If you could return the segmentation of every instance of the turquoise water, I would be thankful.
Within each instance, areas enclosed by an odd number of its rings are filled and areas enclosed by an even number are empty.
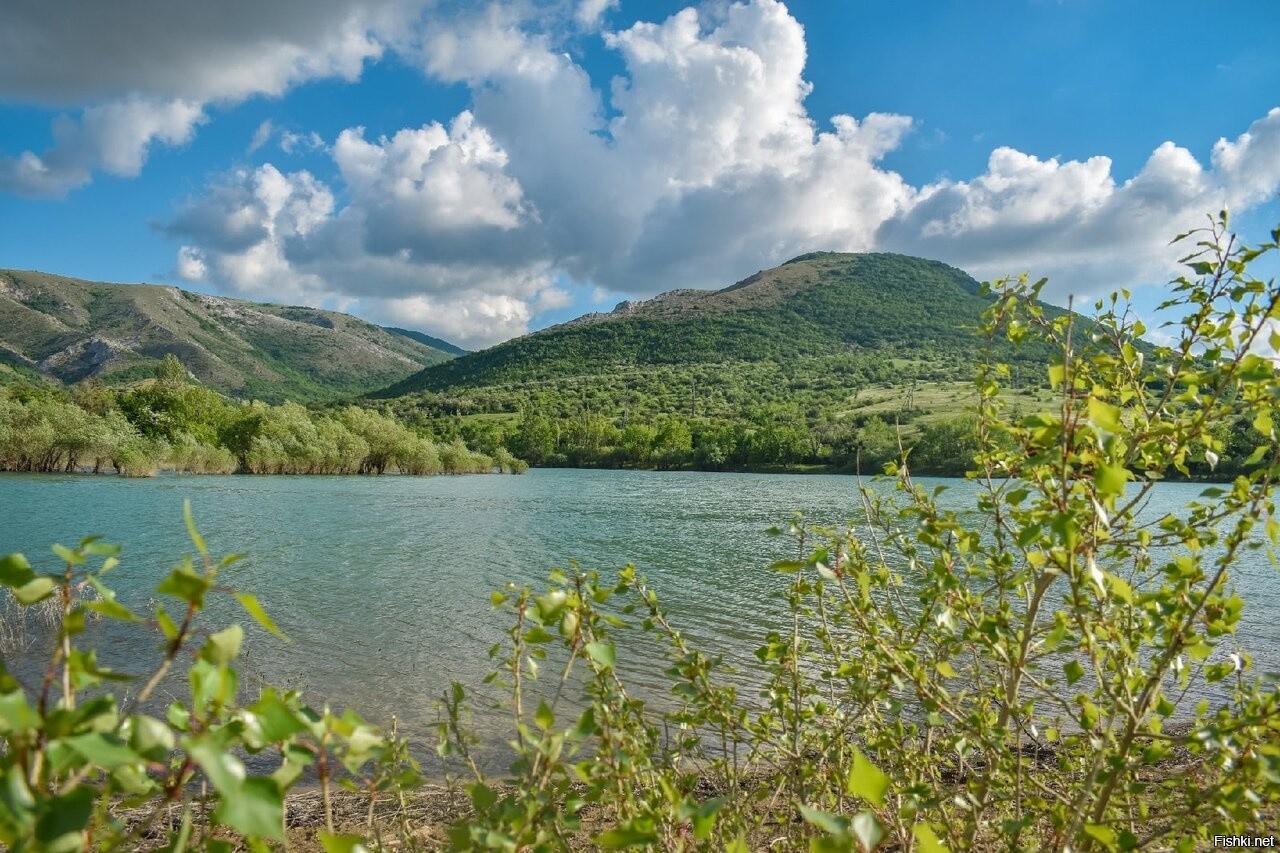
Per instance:
[[[820,523],[836,524],[858,515],[852,477],[535,469],[525,476],[409,477],[164,476],[145,480],[86,476],[0,475],[0,553],[19,551],[53,569],[49,542],[73,543],[91,532],[125,545],[122,563],[109,577],[125,602],[143,607],[156,583],[190,547],[181,518],[182,500],[189,497],[202,532],[214,553],[241,552],[248,556],[227,575],[228,584],[256,593],[292,641],[286,645],[260,632],[251,632],[247,648],[250,675],[303,688],[312,701],[355,707],[382,723],[394,713],[409,736],[427,740],[436,717],[435,700],[453,679],[477,685],[489,667],[486,650],[503,636],[504,616],[489,609],[488,594],[508,581],[537,583],[572,560],[606,572],[632,561],[652,582],[688,639],[748,668],[768,621],[784,611],[778,594],[786,580],[764,569],[772,561],[794,555],[794,545],[764,533],[799,510]],[[1248,604],[1240,635],[1262,669],[1280,670],[1280,576],[1261,551],[1248,554],[1234,576]],[[127,672],[140,672],[158,655],[154,638],[100,624],[105,661]],[[1162,515],[1196,497],[1204,487],[1193,484],[1161,484],[1153,504]],[[638,656],[620,662],[643,690],[661,685],[661,659]],[[217,628],[229,618],[244,621],[232,602],[218,606],[206,624]],[[950,479],[950,495],[961,500],[973,485]],[[479,715],[482,730],[495,721]]]

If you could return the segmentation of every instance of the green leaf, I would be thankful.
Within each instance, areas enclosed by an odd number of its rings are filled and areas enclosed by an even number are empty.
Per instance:
[[[1073,660],[1066,663],[1063,667],[1068,683],[1073,684],[1082,678],[1085,673],[1083,666],[1077,660]]]
[[[249,593],[235,593],[236,598],[248,614],[262,627],[282,640],[288,639],[280,630],[260,604],[256,596]]]
[[[55,579],[45,576],[39,576],[26,584],[14,590],[13,595],[20,604],[29,605],[36,603],[48,597],[56,587]]]
[[[210,581],[184,566],[173,570],[156,588],[157,594],[170,595],[200,608],[203,604],[203,600],[211,585]]]
[[[64,739],[60,741],[86,760],[100,767],[110,770],[125,765],[140,762],[140,756],[117,738],[96,732],[88,732],[83,734]]]
[[[139,617],[116,600],[116,594],[105,586],[95,577],[90,577],[90,582],[98,594],[98,600],[87,602],[84,606],[89,610],[115,620],[133,622],[141,621]]]
[[[552,729],[555,723],[555,718],[552,710],[544,699],[540,703],[535,715],[535,723],[544,731],[548,731]]]
[[[11,588],[16,588],[24,586],[34,578],[35,574],[25,556],[20,553],[12,553],[0,557],[0,585]]]
[[[948,849],[940,840],[931,825],[925,823],[915,824],[912,830],[912,834],[916,842],[918,853],[949,853]]]
[[[130,718],[129,731],[129,746],[136,753],[148,760],[161,761],[165,760],[173,749],[175,744],[173,732],[164,722],[149,716],[137,715]]]
[[[638,818],[621,825],[597,837],[595,841],[598,846],[607,849],[619,849],[629,847],[654,845],[659,842],[659,838],[654,829],[651,821],[643,818]]]
[[[1113,574],[1107,574],[1108,585],[1113,595],[1118,599],[1128,604],[1134,604],[1134,593],[1132,587],[1128,582]]]
[[[1115,849],[1116,843],[1116,834],[1114,830],[1104,825],[1090,824],[1086,824],[1084,828],[1084,833],[1099,842],[1108,849]]]
[[[525,632],[523,639],[530,644],[543,644],[548,643],[555,639],[555,636],[538,625],[535,625]]]
[[[35,829],[37,849],[51,853],[70,853],[81,850],[84,845],[84,831],[88,824],[92,813],[94,796],[94,790],[87,785],[75,788],[65,795],[47,799],[40,803],[40,812]]]
[[[873,851],[885,837],[885,833],[874,814],[868,811],[864,811],[854,816],[850,822],[850,830],[865,851]]]
[[[490,787],[480,782],[476,782],[467,786],[477,816],[484,818],[487,813],[498,801],[498,794]]]
[[[183,745],[189,755],[200,767],[218,792],[225,797],[233,796],[239,789],[246,776],[245,768],[242,762],[227,750],[226,740],[229,735],[224,731],[195,737],[184,738]]]
[[[155,608],[155,615],[156,621],[160,629],[167,640],[172,641],[178,636],[179,628],[169,615],[164,609],[162,605],[157,604]]]
[[[1127,477],[1127,471],[1123,466],[1107,465],[1099,465],[1095,475],[1095,485],[1099,495],[1106,497],[1111,496],[1117,496],[1123,494]]]
[[[695,838],[699,840],[705,840],[709,838],[714,825],[716,815],[726,802],[725,797],[715,797],[702,802],[694,812],[692,820]]]
[[[847,819],[825,811],[804,805],[800,805],[799,808],[804,820],[827,833],[836,836],[847,836],[849,826]]]
[[[1050,365],[1048,368],[1048,378],[1050,387],[1055,389],[1063,383],[1065,379],[1065,365]]]
[[[40,716],[28,703],[24,693],[20,688],[0,696],[0,734],[8,735],[27,731],[39,727],[41,722]]]
[[[183,512],[184,519],[189,536],[196,550],[202,555],[207,555],[208,551],[203,538],[198,531],[195,523],[191,508],[191,503],[189,499],[184,499]]]
[[[264,743],[279,743],[293,735],[306,731],[307,727],[295,712],[283,701],[275,690],[269,688],[264,690],[259,699],[248,708],[257,720]]]
[[[214,816],[216,821],[248,836],[279,840],[284,840],[282,824],[283,812],[283,794],[278,784],[270,778],[254,777],[243,780],[235,793],[224,792]]]
[[[200,654],[201,658],[215,664],[224,664],[232,662],[238,657],[243,640],[244,634],[243,629],[238,624],[234,624],[225,629],[210,635]]]
[[[317,834],[325,853],[367,853],[367,849],[363,843],[363,839],[359,835],[347,834],[335,834],[321,830]]]
[[[85,554],[109,558],[117,557],[121,551],[121,545],[105,543],[100,541],[100,537],[92,536],[82,540],[79,547]]]
[[[539,619],[545,624],[549,624],[557,619],[564,608],[567,600],[567,596],[564,590],[553,590],[543,595],[534,598]]]
[[[858,796],[878,807],[884,806],[884,795],[888,788],[889,778],[859,751],[855,749],[852,766],[846,781],[846,792],[851,795]]]
[[[795,573],[800,571],[805,565],[803,562],[795,560],[783,560],[775,562],[770,565],[770,569],[782,573]]]
[[[1090,397],[1087,404],[1089,420],[1099,428],[1107,432],[1115,433],[1123,431],[1124,427],[1121,421],[1121,410],[1116,406],[1105,402],[1095,397]]]
[[[953,678],[957,677],[957,673],[950,663],[943,660],[936,665],[936,671],[945,678]]]
[[[585,650],[588,656],[599,666],[604,669],[611,669],[615,666],[616,660],[616,651],[614,646],[610,643],[598,642],[586,643]]]
[[[69,565],[76,566],[83,564],[85,559],[83,555],[73,550],[59,544],[53,544],[50,549],[65,563]]]

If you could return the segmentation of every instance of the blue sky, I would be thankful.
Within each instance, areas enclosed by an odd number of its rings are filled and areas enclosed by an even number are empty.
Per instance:
[[[1228,15],[1194,3],[1078,2],[927,3],[851,2],[648,3],[592,0],[481,4],[382,0],[230,0],[216,7],[187,0],[142,0],[127,5],[19,0],[0,9],[0,264],[101,280],[165,282],[213,293],[338,308],[478,347],[592,310],[675,287],[720,287],[794,255],[818,249],[902,251],[946,260],[983,278],[1028,270],[1052,277],[1051,299],[1138,284],[1139,305],[1154,305],[1173,268],[1167,239],[1227,203],[1246,237],[1257,241],[1280,221],[1280,15],[1270,0],[1233,4]]]

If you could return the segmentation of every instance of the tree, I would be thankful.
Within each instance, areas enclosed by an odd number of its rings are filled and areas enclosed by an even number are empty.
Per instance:
[[[158,384],[175,387],[187,384],[188,380],[188,372],[178,357],[173,353],[166,353],[162,360],[155,366],[153,374]]]
[[[533,465],[541,464],[556,450],[556,434],[554,426],[550,418],[526,408],[511,440],[510,449],[518,457]]]

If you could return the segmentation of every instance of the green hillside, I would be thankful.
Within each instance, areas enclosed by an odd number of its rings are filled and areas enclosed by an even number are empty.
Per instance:
[[[373,396],[452,400],[459,412],[514,410],[525,399],[543,392],[595,410],[685,411],[695,414],[730,414],[750,404],[784,400],[828,404],[849,400],[858,390],[915,382],[964,382],[971,379],[981,343],[975,332],[989,300],[966,273],[938,262],[892,254],[808,254],[719,291],[674,291],[644,302],[620,304],[612,313],[591,315],[429,368]],[[1022,358],[1038,363],[1035,353],[1021,353]]]
[[[409,338],[432,348],[453,356],[469,355],[469,351],[443,340],[415,330],[411,330],[395,327],[382,327],[387,331]]]
[[[276,402],[284,400],[319,401],[351,396],[404,379],[424,367],[446,361],[456,354],[340,313],[305,307],[262,304],[199,294],[165,286],[106,284],[28,271],[0,270],[0,383],[39,374],[68,384],[92,377],[109,384],[122,384],[151,376],[156,364],[167,354],[175,354],[198,381],[230,396]]]
[[[428,368],[378,393],[405,417],[461,416],[459,429],[479,446],[503,444],[536,464],[738,467],[802,464],[843,467],[859,454],[881,459],[895,452],[898,432],[911,441],[937,427],[928,440],[938,445],[967,434],[957,421],[974,402],[972,382],[984,342],[978,332],[982,314],[991,301],[968,274],[939,262],[891,254],[812,253],[718,291],[676,290],[642,302],[624,302],[608,313],[594,314]],[[1015,351],[1002,345],[999,357],[1011,363],[1010,398],[1032,407],[1043,390],[1048,352],[1028,347]]]
[[[963,272],[940,263],[897,255],[818,253],[804,256],[719,291],[674,291],[645,302],[621,304],[609,314],[595,314],[430,368],[376,395],[387,396],[520,384],[527,385],[641,365],[676,366],[770,362],[784,364],[807,358],[869,357],[868,364],[881,364],[889,353],[944,363],[961,356],[968,362],[976,348],[973,330],[988,300],[978,295],[977,283]]]

